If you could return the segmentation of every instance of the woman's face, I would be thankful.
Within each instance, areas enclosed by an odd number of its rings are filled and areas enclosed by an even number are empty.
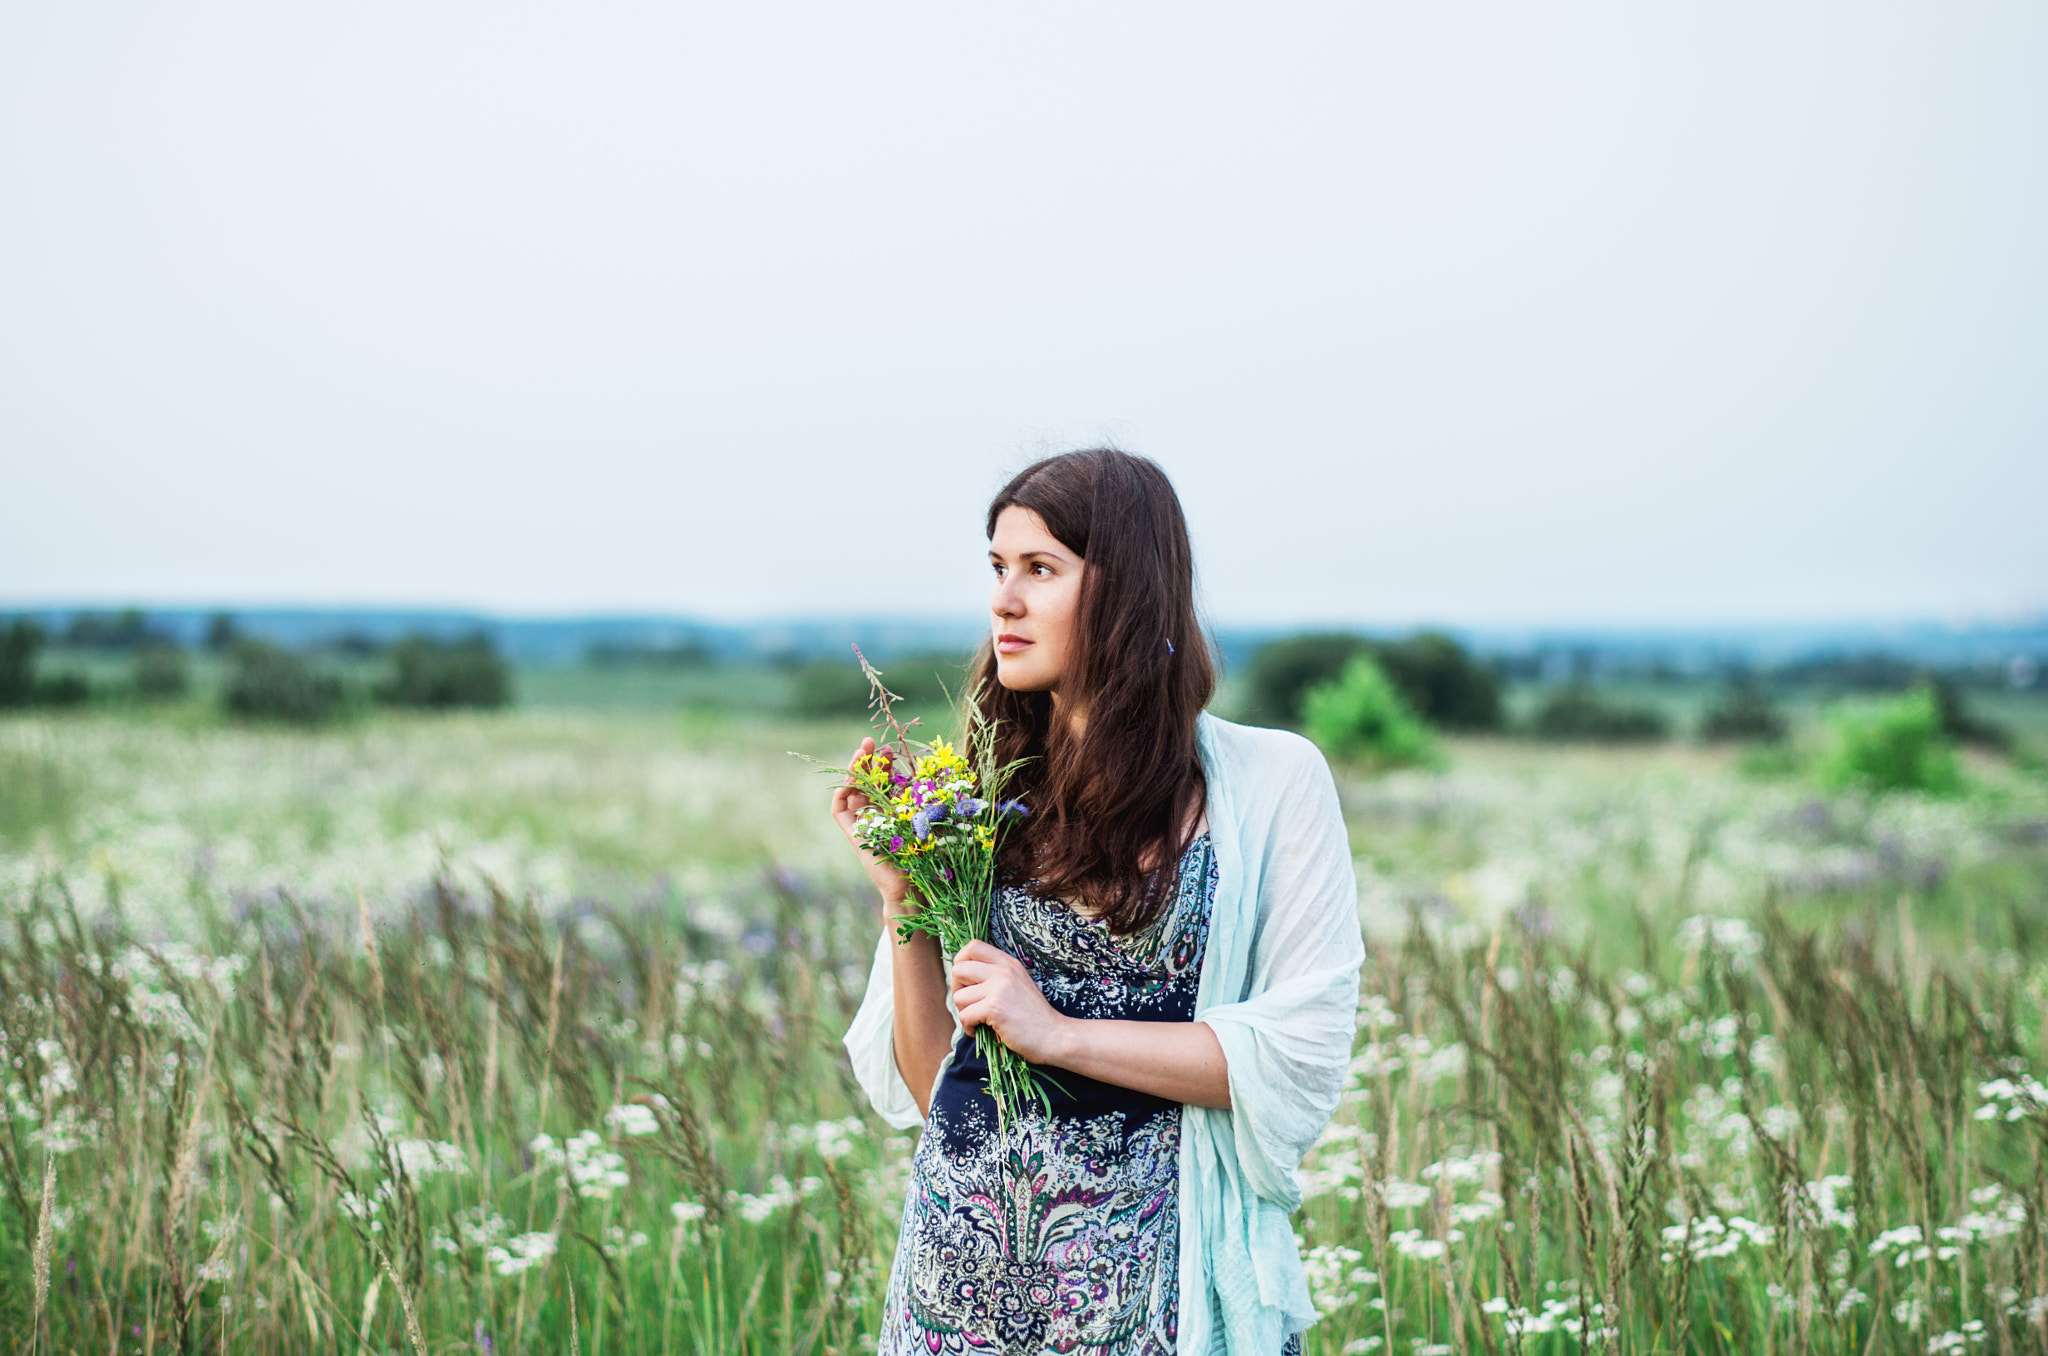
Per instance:
[[[1056,691],[1072,652],[1085,561],[1051,535],[1035,511],[1013,505],[1000,512],[990,543],[990,559],[995,578],[991,602],[993,641],[999,683],[1013,691]]]

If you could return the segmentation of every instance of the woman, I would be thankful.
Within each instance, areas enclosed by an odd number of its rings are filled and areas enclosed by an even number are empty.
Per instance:
[[[1202,713],[1214,690],[1214,664],[1194,613],[1192,557],[1181,508],[1165,475],[1152,461],[1099,449],[1042,460],[1012,479],[989,507],[992,637],[978,659],[979,698],[1009,757],[1028,758],[1014,787],[1032,810],[1004,846],[990,937],[946,959],[929,936],[897,941],[894,923],[913,908],[904,878],[887,862],[862,854],[883,902],[883,930],[866,997],[845,1040],[857,1075],[882,1117],[899,1128],[922,1123],[878,1348],[883,1356],[950,1351],[1267,1355],[1292,1350],[1313,1318],[1288,1217],[1299,1202],[1297,1165],[1335,1110],[1350,1052],[1362,951],[1350,854],[1333,782],[1320,754],[1298,735],[1236,726]],[[972,1036],[984,1024],[1051,1079],[1051,1111],[1033,1108],[1000,1133]],[[832,811],[849,838],[863,799],[841,788]]]

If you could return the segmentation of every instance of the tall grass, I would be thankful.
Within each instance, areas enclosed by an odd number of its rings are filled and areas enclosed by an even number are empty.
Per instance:
[[[647,754],[700,779],[725,756],[748,799],[716,802],[637,780],[602,731],[461,721],[343,735],[230,734],[173,746],[126,727],[16,725],[8,764],[46,769],[61,803],[27,805],[23,822],[78,824],[4,861],[0,915],[0,1348],[39,1352],[855,1352],[875,1333],[911,1145],[869,1116],[836,1043],[865,980],[876,922],[860,893],[768,868],[632,882],[595,811],[615,795],[678,818],[669,844],[811,803],[767,784],[784,731]],[[1309,1353],[2048,1352],[2048,1084],[2040,1080],[2048,1031],[2048,814],[2025,784],[1977,801],[1825,800],[1715,779],[1703,753],[1577,753],[1525,775],[1471,747],[1466,770],[1347,785],[1370,949],[1348,1094],[1304,1168],[1298,1229],[1321,1319]],[[396,806],[485,805],[493,781],[538,787],[566,810],[581,875],[545,900],[492,887],[478,861],[451,862],[416,889],[397,888],[410,857],[362,846]],[[329,844],[281,820],[270,855],[200,851],[312,775],[335,777],[348,831]],[[351,850],[378,887],[338,900],[336,854]],[[319,894],[262,884],[293,861],[330,884]],[[451,748],[470,751],[443,791],[422,772]]]
[[[843,901],[778,875],[742,904],[754,917],[742,947],[715,945],[661,908],[591,908],[550,928],[529,905],[438,884],[401,925],[310,917],[287,899],[238,919],[213,918],[199,944],[142,945],[111,916],[87,925],[54,881],[12,911],[0,957],[0,1053],[12,1068],[0,1144],[0,1247],[23,1264],[0,1269],[0,1332],[30,1334],[40,1310],[44,1350],[285,1352],[311,1349],[560,1351],[575,1339],[584,1351],[846,1351],[873,1325],[878,1257],[904,1143],[885,1144],[863,1118],[835,1042],[864,979],[834,962],[870,946]],[[40,1305],[28,1262],[42,1254],[54,1265],[51,1300]]]

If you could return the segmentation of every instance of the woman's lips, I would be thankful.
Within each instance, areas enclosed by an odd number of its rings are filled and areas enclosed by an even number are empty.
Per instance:
[[[1033,642],[1023,637],[1007,633],[997,635],[995,642],[995,647],[999,654],[1015,654],[1030,646]]]

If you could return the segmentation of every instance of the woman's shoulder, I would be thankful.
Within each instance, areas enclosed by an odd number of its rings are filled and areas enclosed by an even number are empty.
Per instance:
[[[1320,750],[1302,735],[1286,730],[1238,724],[1204,712],[1199,722],[1200,736],[1208,746],[1213,769],[1234,777],[1285,784],[1304,776],[1327,778],[1328,766]]]

